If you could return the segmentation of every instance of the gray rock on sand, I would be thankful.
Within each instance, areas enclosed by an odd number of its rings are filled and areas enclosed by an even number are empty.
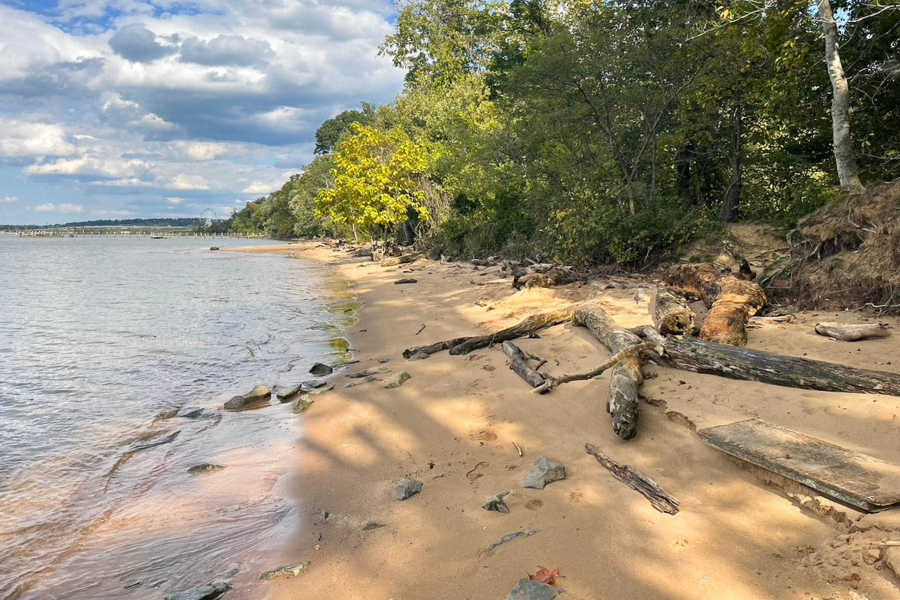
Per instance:
[[[393,389],[398,388],[401,386],[412,377],[409,373],[404,371],[395,374],[388,378],[382,386],[386,389]]]
[[[411,356],[408,360],[411,361],[415,361],[427,359],[430,357],[430,354],[423,352],[419,351],[421,352],[417,352]]]
[[[164,600],[216,600],[222,596],[231,589],[231,585],[225,581],[219,580],[215,580],[203,585],[170,595],[166,596]]]
[[[189,468],[187,472],[190,474],[194,474],[207,473],[219,471],[224,469],[224,466],[210,463],[203,463],[201,464],[195,465]]]
[[[276,577],[284,575],[289,575],[295,577],[299,576],[309,568],[312,563],[308,562],[296,563],[298,564],[284,566],[270,571],[264,572],[260,577],[261,580],[270,580]]]
[[[395,487],[393,491],[393,497],[399,501],[403,501],[421,492],[423,485],[421,482],[407,478],[403,478]]]
[[[509,509],[505,503],[504,498],[512,492],[508,490],[491,497],[483,503],[482,508],[487,511],[492,511],[506,514],[510,513]]]
[[[287,387],[280,387],[275,390],[276,398],[283,403],[288,401],[295,396],[304,390],[304,386],[302,383]]]
[[[547,485],[553,482],[566,479],[566,471],[565,466],[558,462],[543,456],[538,458],[533,466],[528,472],[525,479],[524,488],[543,489]]]
[[[266,403],[270,402],[272,391],[268,386],[261,385],[256,387],[248,393],[242,396],[236,396],[225,403],[224,408],[226,410],[235,411],[242,410]]]
[[[536,581],[529,579],[521,579],[514,588],[507,596],[505,600],[554,600],[561,592],[552,586]]]
[[[315,376],[320,377],[329,375],[333,373],[333,368],[330,366],[323,363],[315,363],[311,368],[309,372]]]
[[[882,560],[884,565],[896,576],[900,577],[900,547],[888,547],[883,554]]]
[[[381,523],[373,520],[370,520],[365,523],[362,528],[363,531],[371,531],[386,527],[385,523]]]
[[[309,409],[314,403],[314,400],[310,399],[308,394],[304,394],[293,403],[292,408],[292,412],[296,414],[302,413]]]

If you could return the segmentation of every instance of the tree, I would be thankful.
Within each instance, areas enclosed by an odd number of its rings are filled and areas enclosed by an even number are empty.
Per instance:
[[[837,167],[837,171],[842,190],[851,193],[858,193],[866,190],[859,179],[858,168],[852,142],[850,123],[850,95],[849,84],[844,71],[838,48],[838,32],[834,17],[830,0],[817,0],[819,21],[825,38],[825,60],[832,87],[832,109],[833,149]]]
[[[342,112],[332,118],[325,121],[317,130],[315,135],[316,143],[314,151],[316,155],[324,155],[330,153],[337,144],[341,136],[347,132],[353,123],[367,125],[371,123],[375,115],[375,109],[373,105],[366,103],[362,103],[362,110],[350,110]]]
[[[357,240],[360,227],[371,234],[380,232],[385,238],[413,218],[427,219],[430,215],[425,205],[426,197],[420,184],[426,173],[432,156],[427,145],[413,141],[401,126],[385,131],[353,123],[349,135],[341,139],[333,155],[334,166],[331,172],[333,187],[320,190],[316,198],[316,214],[339,225],[347,224]]]

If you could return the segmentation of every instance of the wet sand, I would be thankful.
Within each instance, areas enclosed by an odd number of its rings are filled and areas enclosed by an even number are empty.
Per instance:
[[[296,470],[283,478],[279,487],[292,490],[304,524],[288,547],[269,557],[273,567],[310,560],[311,568],[298,578],[278,578],[265,585],[265,600],[329,598],[335,600],[503,599],[519,579],[543,566],[562,571],[558,585],[568,599],[722,599],[897,598],[899,582],[866,553],[875,542],[900,538],[899,511],[866,516],[776,477],[741,465],[703,444],[695,429],[757,417],[900,465],[900,398],[803,391],[648,366],[637,438],[626,443],[614,435],[604,405],[609,384],[603,380],[568,384],[547,396],[535,396],[508,367],[500,348],[479,350],[465,357],[440,353],[421,361],[405,362],[400,353],[407,347],[499,329],[538,311],[595,296],[622,326],[649,323],[650,286],[638,279],[615,278],[549,290],[516,291],[492,269],[424,261],[388,268],[312,243],[263,249],[331,264],[356,293],[363,306],[350,337],[358,364],[333,376],[335,390],[320,397],[303,417],[304,431],[296,446]],[[749,347],[900,373],[900,348],[895,337],[858,343],[835,342],[814,334],[812,325],[821,320],[859,322],[860,313],[800,314],[795,322],[751,329]],[[568,324],[543,331],[539,339],[521,341],[521,347],[548,360],[547,372],[558,374],[587,371],[608,355],[585,330]],[[583,450],[587,441],[619,463],[633,465],[681,501],[681,512],[676,517],[656,512],[644,498],[617,481]],[[569,477],[540,491],[522,488],[525,474],[539,455],[565,463]],[[348,387],[347,375],[364,369],[377,370],[380,380],[402,370],[413,376],[401,388],[388,390],[378,381]],[[392,499],[392,487],[405,475],[424,482],[422,493],[402,503]],[[509,515],[483,511],[481,505],[489,496],[509,489]],[[532,529],[540,532],[487,553],[483,549],[506,533]],[[404,276],[418,279],[415,285],[393,285]],[[385,526],[365,532],[369,520]],[[898,319],[878,319],[899,327]]]

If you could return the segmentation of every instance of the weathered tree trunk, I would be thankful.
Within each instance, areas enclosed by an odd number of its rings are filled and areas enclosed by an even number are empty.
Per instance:
[[[647,498],[655,509],[666,514],[674,515],[679,512],[679,501],[664,490],[654,481],[629,465],[620,465],[601,453],[591,443],[585,443],[585,452],[592,456],[618,480]]]
[[[890,337],[891,333],[887,324],[880,323],[864,324],[851,324],[847,325],[838,323],[825,322],[816,324],[815,329],[817,334],[848,342]]]
[[[839,56],[838,33],[830,0],[817,0],[819,18],[825,39],[825,60],[832,85],[833,96],[832,102],[833,148],[836,161],[837,170],[842,190],[852,193],[859,193],[865,190],[859,178],[857,165],[852,145],[850,122],[850,96],[849,85]]]
[[[396,257],[386,257],[381,260],[381,266],[383,267],[396,266],[413,262],[423,257],[422,253],[410,253],[412,254],[407,254]]]
[[[730,154],[731,162],[731,180],[726,193],[722,216],[723,222],[734,222],[738,216],[738,209],[741,201],[742,189],[742,127],[743,105],[738,101],[732,111],[732,125]]]
[[[431,354],[445,350],[449,350],[451,355],[457,355],[466,354],[476,349],[513,339],[526,336],[546,328],[570,321],[575,307],[566,308],[530,316],[516,325],[488,335],[474,336],[457,338],[408,349],[403,352],[404,358],[409,358],[418,353]]]
[[[610,388],[607,404],[607,410],[612,417],[614,432],[623,439],[632,439],[636,434],[638,415],[638,389],[643,381],[640,359],[634,354],[619,362],[611,369]],[[576,306],[572,321],[577,325],[586,327],[611,354],[615,354],[641,343],[640,337],[630,332],[619,328],[597,302]]]
[[[655,326],[663,334],[689,335],[694,330],[694,313],[685,299],[664,286],[659,286],[656,294],[651,302],[650,311]]]
[[[723,275],[721,270],[715,265],[708,263],[679,265],[669,270],[665,276],[665,281],[675,290],[688,295],[700,298],[710,308],[700,332],[701,339],[712,342],[743,346],[747,341],[746,325],[749,319],[761,310],[767,302],[766,294],[758,284],[740,278],[727,272]]]
[[[663,348],[664,353],[660,360],[663,365],[693,372],[716,375],[739,380],[755,381],[781,386],[831,392],[846,392],[900,396],[900,375],[891,373],[854,368],[826,362],[774,354],[762,351],[700,341],[689,338],[663,337],[651,327],[637,328],[640,334]]]
[[[545,383],[545,378],[539,373],[528,365],[526,356],[523,351],[510,341],[504,341],[501,346],[503,351],[510,358],[510,368],[533,388],[537,388]]]

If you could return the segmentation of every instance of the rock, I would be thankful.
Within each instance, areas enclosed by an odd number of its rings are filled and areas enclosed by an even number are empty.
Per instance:
[[[566,478],[566,470],[563,464],[546,457],[539,457],[533,466],[528,472],[526,476],[524,487],[536,489],[542,489],[549,484]]]
[[[350,388],[380,380],[375,375],[371,375],[359,380],[347,384],[344,387],[345,389]]]
[[[413,278],[405,278],[395,281],[394,284],[396,285],[413,284],[417,283],[417,280]]]
[[[395,487],[393,491],[394,498],[399,501],[403,501],[421,492],[423,485],[421,482],[413,480],[409,478],[403,478]]]
[[[270,580],[276,577],[284,575],[298,576],[304,572],[309,568],[311,563],[307,562],[304,562],[293,565],[284,566],[261,574],[260,579],[263,580]]]
[[[292,386],[283,388],[278,388],[276,391],[276,398],[283,403],[288,401],[295,396],[301,392],[305,389],[303,383]]]
[[[373,377],[375,373],[367,369],[350,374],[346,376],[348,379],[359,379]]]
[[[177,411],[177,413],[174,415],[179,418],[196,419],[202,418],[207,416],[205,409],[196,407],[185,407]]]
[[[308,380],[310,381],[305,381],[301,384],[305,390],[313,390],[321,388],[327,385],[327,382],[320,380]]]
[[[252,408],[256,405],[267,404],[271,399],[272,390],[269,387],[260,385],[256,387],[247,394],[240,396],[236,396],[226,402],[224,406],[225,410],[236,411]]]
[[[370,531],[382,528],[387,526],[385,524],[370,520],[366,522],[363,526],[363,531]]]
[[[230,583],[220,580],[216,580],[206,584],[171,595],[166,596],[164,600],[215,600],[221,597],[231,589]]]
[[[308,395],[304,393],[304,395],[297,399],[292,406],[292,412],[296,414],[300,414],[304,412],[310,408],[314,404],[314,400],[310,399]]]
[[[510,513],[509,509],[503,499],[512,492],[510,491],[504,491],[490,498],[483,503],[482,508],[488,511],[493,511],[503,513]]]
[[[415,361],[427,359],[430,357],[430,354],[423,352],[420,351],[412,355],[408,360],[411,361]]]
[[[552,586],[529,579],[521,579],[510,593],[507,595],[506,600],[552,600],[558,596],[560,591]]]
[[[410,374],[404,371],[395,374],[388,378],[382,386],[386,389],[393,389],[398,388],[411,378]]]
[[[882,557],[882,553],[880,549],[869,549],[864,552],[863,553],[862,557],[865,564],[869,565],[873,565],[879,561]]]
[[[201,464],[195,465],[189,468],[187,472],[190,474],[196,474],[214,472],[222,470],[226,467],[225,466],[208,463],[203,463]]]
[[[530,537],[539,533],[539,530],[528,530],[524,531],[519,531],[508,533],[503,535],[498,542],[491,544],[485,548],[484,552],[489,553],[500,546],[516,539]]]
[[[311,368],[309,372],[314,375],[318,377],[323,377],[329,375],[333,373],[333,368],[330,366],[323,363],[315,363]]]
[[[216,246],[212,246],[211,248],[210,246],[210,251],[219,251],[220,249],[220,247]]]
[[[889,547],[883,554],[883,563],[895,576],[900,577],[900,547]]]

